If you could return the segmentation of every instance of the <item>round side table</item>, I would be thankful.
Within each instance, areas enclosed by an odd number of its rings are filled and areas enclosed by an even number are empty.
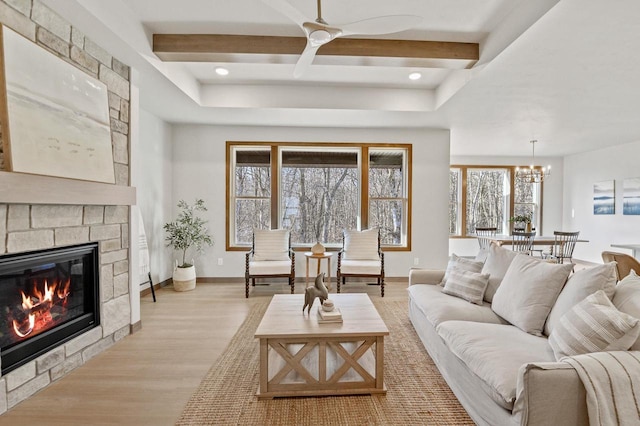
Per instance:
[[[311,252],[305,252],[304,254],[306,258],[306,283],[308,286],[309,280],[309,263],[310,259],[315,259],[317,262],[317,274],[320,274],[322,260],[325,259],[327,260],[327,281],[330,287],[331,280],[331,258],[333,253],[329,252],[319,253],[318,254]]]

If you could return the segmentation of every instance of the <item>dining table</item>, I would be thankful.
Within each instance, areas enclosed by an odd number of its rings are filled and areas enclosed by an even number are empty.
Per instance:
[[[555,242],[555,236],[543,236],[545,235],[537,236],[537,234],[534,238],[533,245],[540,245],[544,246],[549,245],[553,245]],[[502,245],[512,245],[513,239],[513,235],[502,235],[498,234],[487,238]],[[577,242],[589,242],[589,240],[583,239],[578,239]],[[640,245],[638,245],[638,249],[640,250]]]

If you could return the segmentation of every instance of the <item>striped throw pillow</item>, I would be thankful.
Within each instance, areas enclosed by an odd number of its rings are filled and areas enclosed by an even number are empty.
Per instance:
[[[489,275],[455,268],[453,268],[449,271],[447,280],[442,291],[443,293],[461,298],[475,304],[482,305],[484,294],[488,285],[489,279]]]
[[[378,249],[378,229],[368,229],[370,230],[358,231],[344,231],[344,260],[379,260]]]
[[[609,299],[602,289],[588,296],[576,305],[562,317],[549,336],[549,343],[558,361],[563,357],[595,352],[605,351],[628,350],[636,340],[640,332],[640,321],[633,317],[618,310]]]
[[[257,228],[254,232],[254,260],[259,261],[274,261],[289,260],[289,230],[258,230]]]
[[[468,259],[457,256],[454,252],[451,256],[446,269],[445,274],[440,285],[445,285],[448,278],[451,270],[455,269],[467,271],[481,273],[484,263],[473,259]]]

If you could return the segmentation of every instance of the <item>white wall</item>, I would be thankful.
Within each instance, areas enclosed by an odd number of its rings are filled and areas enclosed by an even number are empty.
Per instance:
[[[386,252],[385,257],[385,271],[388,276],[407,276],[415,257],[420,258],[420,267],[445,267],[448,254],[448,210],[449,130],[398,129],[289,128],[188,125],[174,125],[173,140],[173,198],[176,202],[181,199],[191,202],[196,198],[203,198],[209,210],[206,216],[209,221],[209,227],[215,240],[215,245],[196,261],[199,277],[244,277],[244,252],[225,252],[225,145],[226,141],[250,141],[337,142],[341,141],[360,142],[413,143],[413,205],[412,252]],[[304,256],[297,256],[296,269],[299,277],[304,275]],[[223,266],[217,266],[217,258],[223,258]],[[335,273],[335,257],[333,267]]]
[[[623,193],[623,179],[640,177],[638,162],[640,155],[640,141],[631,143],[565,157],[564,211],[563,220],[564,230],[580,230],[580,238],[588,239],[590,243],[580,243],[575,246],[574,257],[578,259],[596,262],[601,262],[601,252],[607,250],[626,252],[631,254],[630,250],[610,248],[611,243],[640,243],[640,216],[622,215]],[[615,215],[593,215],[593,183],[615,179],[616,191]]]
[[[544,181],[542,207],[543,219],[542,228],[537,235],[552,235],[554,230],[563,230],[563,182],[565,171],[562,157],[536,157],[536,164],[543,166],[551,165],[552,174],[550,178]],[[450,164],[465,165],[519,165],[526,166],[530,164],[530,157],[483,156],[452,156]],[[451,238],[449,247],[450,252],[463,256],[472,256],[478,252],[478,244],[476,238]]]
[[[172,161],[172,129],[170,125],[147,111],[140,109],[140,129],[139,144],[133,146],[135,162],[134,166],[135,174],[132,173],[132,183],[137,189],[137,205],[142,215],[149,250],[152,279],[155,284],[171,277],[173,270],[173,251],[165,246],[163,225],[173,219],[173,207],[172,188],[173,184]],[[138,280],[138,274],[131,273],[134,280]]]

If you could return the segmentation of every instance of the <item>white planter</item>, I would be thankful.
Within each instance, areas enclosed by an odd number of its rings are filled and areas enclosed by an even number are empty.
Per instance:
[[[173,275],[173,283],[175,291],[189,291],[195,289],[196,285],[196,273],[195,266],[191,266],[186,268],[178,267],[176,263]]]

